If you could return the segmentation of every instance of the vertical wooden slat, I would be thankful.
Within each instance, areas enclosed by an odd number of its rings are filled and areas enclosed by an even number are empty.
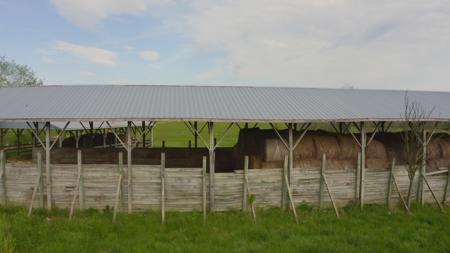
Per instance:
[[[450,166],[447,171],[447,180],[445,185],[444,188],[442,200],[442,201],[443,206],[446,202],[447,201],[448,189],[450,182]]]
[[[394,169],[396,161],[395,158],[393,158],[392,163],[390,169],[388,181],[387,190],[386,205],[389,209],[390,208],[392,188],[392,182]]]
[[[36,154],[37,164],[40,181],[39,179],[39,187],[40,197],[39,201],[41,209],[42,208],[44,208],[44,188],[43,173],[42,158],[42,154],[40,150],[38,150]]]
[[[161,186],[161,218],[163,225],[165,222],[165,182],[165,152],[161,153],[161,164],[160,168]]]
[[[115,201],[113,217],[113,222],[115,222],[117,218],[117,214],[119,210],[121,205],[120,200],[122,199],[121,196],[122,189],[123,169],[123,153],[121,152],[119,152],[118,157],[118,171],[119,175],[117,184],[116,189]]]
[[[38,150],[37,157],[37,164],[38,176],[36,177],[36,181],[33,187],[33,191],[32,194],[28,211],[28,217],[31,217],[33,206],[36,194],[41,185],[41,179],[42,175],[41,170],[42,169],[40,164],[41,160],[41,154]],[[42,192],[42,188],[40,191]]]
[[[47,208],[49,212],[52,208],[52,195],[51,182],[52,184],[51,177],[50,156],[51,147],[50,138],[50,122],[46,122],[45,129],[46,137],[45,142],[46,162],[46,184],[47,204]]]
[[[425,188],[424,187],[424,179],[426,171],[427,151],[427,133],[424,129],[422,137],[422,162],[421,166],[419,170],[419,176],[417,188],[417,199],[422,206],[424,205],[424,196],[423,198]]]
[[[320,172],[319,190],[318,196],[319,202],[319,208],[323,207],[322,206],[322,199],[323,187],[324,187],[323,183],[324,179],[323,177],[325,169],[326,157],[325,153],[324,155],[323,153],[322,158]]]
[[[129,121],[127,125],[127,149],[126,147],[127,153],[127,177],[128,185],[127,183],[128,203],[128,213],[132,213],[132,207],[133,209],[132,201],[133,203],[132,196],[133,198],[132,189],[132,152],[131,133],[131,121]]]
[[[80,208],[82,211],[85,207],[84,192],[84,171],[82,163],[82,152],[83,151],[79,150],[77,152],[77,162],[78,170],[80,174],[79,185],[79,200]]]
[[[6,157],[5,153],[3,149],[1,149],[0,152],[0,167],[1,179],[3,194],[3,204],[6,205],[7,203],[7,196],[6,177]]]
[[[366,159],[366,146],[367,148],[366,140],[367,136],[366,135],[365,125],[364,122],[361,122],[361,127],[360,125],[361,130],[360,135],[361,133],[361,159],[360,176],[359,195],[360,203],[360,207],[363,208],[365,199],[364,200],[365,194],[365,179]]]
[[[288,183],[291,190],[292,188],[293,168],[293,154],[294,150],[293,145],[294,145],[293,140],[293,124],[291,123],[289,123],[288,128],[288,143],[289,147],[288,154],[289,161],[288,162]]]
[[[207,202],[206,189],[206,173],[207,161],[207,157],[205,156],[203,156],[202,171],[202,207],[203,217],[203,221],[206,222],[206,213],[207,205],[206,207]]]
[[[215,211],[215,154],[214,150],[215,146],[214,129],[214,123],[212,122],[208,122],[209,143],[209,173],[210,177],[209,182],[209,187],[210,207],[210,211],[213,212]]]
[[[359,199],[359,193],[360,177],[361,159],[361,152],[358,152],[357,161],[357,165],[355,175],[356,175],[355,182],[355,204]]]
[[[249,161],[248,156],[245,156],[244,158],[244,162],[243,179],[243,184],[242,201],[242,210],[245,211],[247,210],[248,197],[247,193],[247,189],[248,187],[246,177],[247,179],[248,167],[248,163]]]
[[[285,174],[284,178],[286,186],[288,196],[291,206],[290,204],[291,209],[293,212],[295,219],[295,220],[298,225],[298,218],[296,210],[296,207],[294,201],[289,184],[287,174]],[[288,157],[286,156],[285,159],[284,166],[284,168],[285,166],[287,171],[288,163]]]

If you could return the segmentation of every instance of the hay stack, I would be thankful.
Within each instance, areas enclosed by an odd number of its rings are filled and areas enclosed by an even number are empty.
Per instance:
[[[357,159],[358,151],[359,153],[360,149],[358,145],[351,135],[338,135],[337,138],[339,145],[340,148],[339,157],[343,159]]]
[[[334,136],[322,136],[318,135],[313,137],[316,153],[316,157],[317,159],[321,159],[322,155],[326,154],[327,159],[339,159],[340,147],[337,138]]]
[[[283,160],[286,155],[288,155],[287,149],[286,148],[284,144],[278,139],[265,139],[264,141],[265,155],[265,161],[270,162],[279,161]]]
[[[376,140],[372,140],[372,142],[367,146],[366,153],[367,151],[366,155],[367,159],[382,159],[387,160],[387,154],[386,149],[384,144]]]
[[[315,146],[313,138],[313,136],[306,134],[296,148],[295,147],[294,153],[294,157],[297,157],[303,159],[311,159],[317,156],[317,152]],[[299,138],[299,135],[294,135],[294,140],[298,140],[296,139]]]
[[[450,159],[450,136],[444,136],[446,137],[441,137],[439,143],[441,151],[441,157],[446,159]]]

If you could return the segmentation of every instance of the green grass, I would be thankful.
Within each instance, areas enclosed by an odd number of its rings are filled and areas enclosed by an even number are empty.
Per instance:
[[[70,222],[66,210],[56,210],[49,214],[42,210],[36,210],[32,218],[27,218],[25,209],[12,207],[0,208],[0,249],[9,248],[14,250],[5,252],[181,252],[378,252],[450,252],[450,208],[445,215],[433,207],[416,207],[410,216],[399,210],[390,213],[384,206],[368,206],[362,211],[356,207],[347,207],[343,209],[341,219],[337,219],[331,209],[319,210],[307,207],[299,207],[301,221],[299,225],[295,224],[291,215],[278,209],[258,210],[257,215],[258,222],[254,224],[249,213],[235,212],[217,213],[208,216],[207,223],[203,226],[201,213],[197,212],[177,213],[167,213],[167,224],[161,225],[158,211],[128,215],[121,214],[117,223],[112,223],[110,211],[100,211],[88,210],[77,214]]]

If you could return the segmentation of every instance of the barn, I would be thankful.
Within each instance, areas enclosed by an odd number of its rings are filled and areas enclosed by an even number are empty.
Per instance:
[[[0,197],[3,202],[30,206],[30,211],[37,206],[75,209],[113,207],[115,213],[124,210],[131,212],[152,209],[220,211],[252,207],[295,206],[301,203],[337,206],[355,202],[360,204],[401,202],[411,188],[413,197],[423,203],[431,201],[440,205],[448,200],[448,168],[450,164],[450,92],[274,87],[120,85],[77,85],[30,87],[0,88],[1,189]],[[155,145],[153,138],[155,125],[181,123],[193,135],[185,147],[170,147],[163,142]],[[423,161],[412,180],[408,171],[408,161],[403,138],[413,125],[420,125],[420,147]],[[32,137],[30,145],[22,146],[33,150],[29,159],[8,159],[3,137],[9,131],[14,132],[18,138],[27,131]],[[238,131],[236,143],[230,147],[221,147],[222,141],[232,128]]]

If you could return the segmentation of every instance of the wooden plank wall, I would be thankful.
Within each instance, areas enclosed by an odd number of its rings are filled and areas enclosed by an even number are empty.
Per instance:
[[[196,210],[201,210],[202,204],[202,168],[166,168],[166,209],[183,211]],[[83,166],[84,192],[85,208],[113,208],[119,175],[118,165],[101,164],[97,165],[88,164]],[[133,210],[140,211],[151,209],[160,209],[161,199],[161,173],[159,165],[133,165]],[[9,204],[28,206],[32,194],[38,171],[35,165],[26,163],[6,163],[6,179],[7,199]],[[249,170],[248,175],[250,192],[255,195],[255,206],[260,207],[279,207],[281,200],[281,182],[282,176],[281,169],[266,169],[262,170]],[[216,210],[220,211],[229,210],[238,210],[242,209],[243,183],[243,174],[241,170],[229,173],[216,173]],[[77,178],[77,165],[52,165],[52,187],[54,206],[61,208],[69,208],[75,191]],[[309,203],[314,205],[318,204],[319,182],[320,170],[295,168],[293,175],[293,184],[292,193],[296,204]],[[355,200],[355,170],[336,170],[328,169],[326,173],[330,188],[338,205],[342,206]],[[385,204],[389,171],[368,169],[366,172],[365,199],[367,203]],[[446,173],[427,177],[438,198],[441,199],[447,178]],[[403,195],[407,195],[409,179],[406,170],[398,165],[394,174]],[[125,169],[122,190],[121,212],[127,210],[127,202],[126,171]],[[433,202],[430,191],[426,187],[424,196],[427,202]],[[325,205],[330,205],[329,198],[322,196]],[[397,194],[392,194],[392,202],[399,201]],[[0,186],[1,203],[3,203],[3,190]],[[38,196],[33,206],[39,207]],[[206,175],[207,181],[210,175]]]

